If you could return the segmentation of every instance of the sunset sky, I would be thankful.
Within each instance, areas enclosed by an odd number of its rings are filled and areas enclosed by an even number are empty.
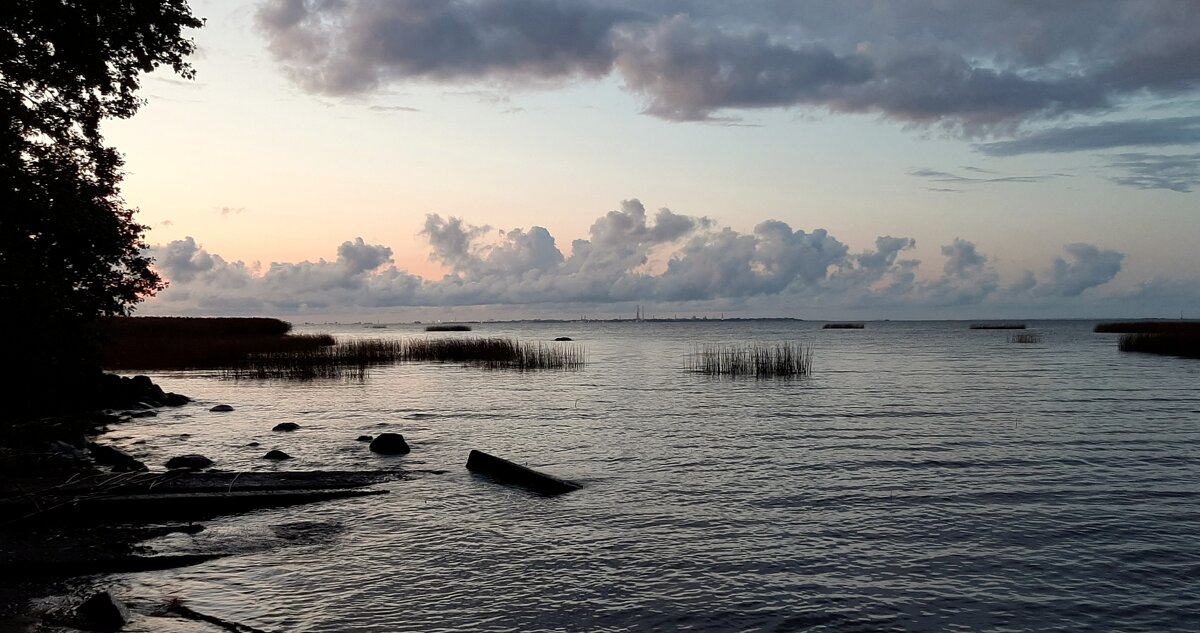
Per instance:
[[[1200,316],[1200,2],[1087,0],[1051,2],[558,0],[194,1],[192,10],[208,24],[196,33],[195,82],[156,72],[142,83],[148,103],[133,119],[108,124],[105,137],[127,156],[124,198],[139,211],[157,266],[171,287],[141,307],[140,314],[266,314],[294,320],[620,316],[642,303],[648,313],[827,318],[915,318]]]

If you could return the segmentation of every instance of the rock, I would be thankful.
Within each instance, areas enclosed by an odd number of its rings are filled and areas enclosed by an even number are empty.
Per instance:
[[[569,337],[564,336],[562,337],[558,337],[554,339],[553,340],[557,342],[562,342],[573,341],[573,339]]]
[[[177,407],[188,403],[192,400],[186,396],[172,392],[168,392],[164,394],[163,402],[165,406]]]
[[[411,449],[401,434],[386,432],[380,434],[372,440],[369,446],[369,450],[376,453],[392,455],[403,454],[409,453]]]
[[[128,411],[123,414],[131,418],[136,418],[157,417],[158,413],[154,410],[146,409],[148,410],[134,411]]]
[[[202,455],[196,454],[188,454],[174,457],[167,461],[166,465],[168,469],[175,469],[179,468],[186,469],[198,469],[210,466],[213,462],[208,458]]]
[[[260,443],[256,441],[252,441],[245,446],[250,447],[256,447],[260,446]]]
[[[88,446],[94,460],[100,464],[113,466],[116,472],[138,472],[147,470],[145,465],[128,454],[112,446],[99,444],[92,442]]]
[[[230,412],[234,410],[232,406],[225,404],[220,404],[210,408],[210,412]]]
[[[374,438],[370,435],[362,435],[358,436],[357,441],[364,442],[371,442]]]
[[[278,424],[274,426],[272,430],[278,432],[284,432],[293,431],[298,429],[301,427],[297,423],[291,422],[284,422]]]
[[[264,459],[277,460],[286,460],[293,458],[288,454],[279,450],[272,450],[264,455]]]
[[[476,450],[471,450],[466,466],[468,470],[485,475],[499,482],[521,486],[546,495],[555,495],[580,489],[581,485],[545,474],[498,457]]]
[[[102,591],[92,595],[75,609],[75,614],[82,628],[95,631],[116,631],[122,628],[129,620],[129,612],[126,606],[107,591]]]

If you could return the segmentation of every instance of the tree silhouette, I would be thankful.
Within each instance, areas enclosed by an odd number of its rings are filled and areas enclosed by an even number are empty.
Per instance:
[[[0,317],[9,357],[19,364],[20,377],[3,384],[27,401],[67,389],[86,389],[94,371],[88,365],[98,317],[125,314],[138,302],[164,286],[144,252],[144,227],[134,221],[134,211],[120,197],[123,157],[105,144],[99,127],[105,119],[131,117],[145,101],[137,96],[141,76],[165,65],[187,79],[195,74],[185,58],[196,48],[183,31],[202,26],[184,0],[3,0],[0,4]]]

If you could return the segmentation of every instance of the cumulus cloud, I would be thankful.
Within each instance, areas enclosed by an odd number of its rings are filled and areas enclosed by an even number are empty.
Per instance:
[[[617,78],[644,101],[647,113],[672,120],[703,120],[731,111],[765,108],[813,107],[838,112],[872,112],[903,121],[978,133],[1012,130],[1024,122],[1080,113],[1107,111],[1134,97],[1165,97],[1196,90],[1200,83],[1200,8],[1189,0],[1134,2],[1116,0],[1004,3],[935,0],[879,1],[759,0],[752,2],[653,0],[362,0],[263,0],[256,19],[274,57],[302,87],[317,94],[362,95],[395,83],[425,82],[551,86],[578,79]]]
[[[921,279],[921,262],[909,256],[917,244],[911,237],[879,236],[871,248],[856,252],[824,229],[798,229],[778,220],[765,220],[746,233],[714,225],[710,220],[662,208],[651,216],[641,202],[633,198],[595,220],[586,239],[575,240],[565,253],[547,228],[538,226],[497,231],[453,217],[427,216],[423,232],[434,258],[450,270],[441,279],[423,279],[395,267],[391,248],[358,238],[341,243],[336,259],[263,265],[232,262],[206,250],[191,237],[152,247],[150,254],[171,285],[148,305],[153,311],[203,314],[328,312],[393,307],[501,305],[516,306],[606,305],[637,301],[679,306],[763,304],[856,309],[914,308],[923,309],[994,305],[1013,300],[1040,301],[1071,299],[1111,281],[1121,269],[1123,254],[1086,244],[1071,244],[1038,275],[1028,271],[1018,282],[1004,287],[989,258],[973,242],[958,238],[941,247],[941,273]]]

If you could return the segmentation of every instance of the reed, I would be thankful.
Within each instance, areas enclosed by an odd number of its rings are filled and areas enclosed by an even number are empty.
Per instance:
[[[211,369],[237,365],[251,355],[297,353],[321,349],[335,344],[334,338],[326,334],[308,335],[256,335],[234,336],[143,335],[109,339],[100,351],[100,365],[107,370],[168,370]]]
[[[450,332],[471,331],[472,329],[469,325],[461,324],[432,324],[434,325],[429,325],[424,328],[426,332]]]
[[[1093,331],[1099,333],[1189,333],[1200,334],[1200,321],[1151,320],[1147,321],[1110,322],[1100,323],[1095,326]]]
[[[826,323],[823,327],[823,329],[864,329],[864,323],[836,322],[838,323]]]
[[[1200,358],[1200,332],[1154,332],[1150,333],[1131,333],[1122,335],[1118,345],[1119,350],[1125,352],[1138,352],[1194,358]]]
[[[791,341],[773,344],[762,343],[696,346],[688,359],[687,371],[712,376],[722,376],[767,378],[807,376],[811,371],[811,348]]]
[[[1027,328],[1026,324],[1020,323],[976,323],[970,325],[968,329],[977,330],[1022,330]]]
[[[486,338],[438,338],[412,339],[405,342],[401,360],[410,361],[459,362],[494,369],[536,370],[541,369],[580,369],[586,362],[586,354],[581,346],[569,344],[524,343],[515,339],[498,337]]]
[[[1034,344],[1041,343],[1043,339],[1042,335],[1037,333],[1024,333],[1020,334],[1013,334],[1008,336],[1008,343],[1029,344]]]

